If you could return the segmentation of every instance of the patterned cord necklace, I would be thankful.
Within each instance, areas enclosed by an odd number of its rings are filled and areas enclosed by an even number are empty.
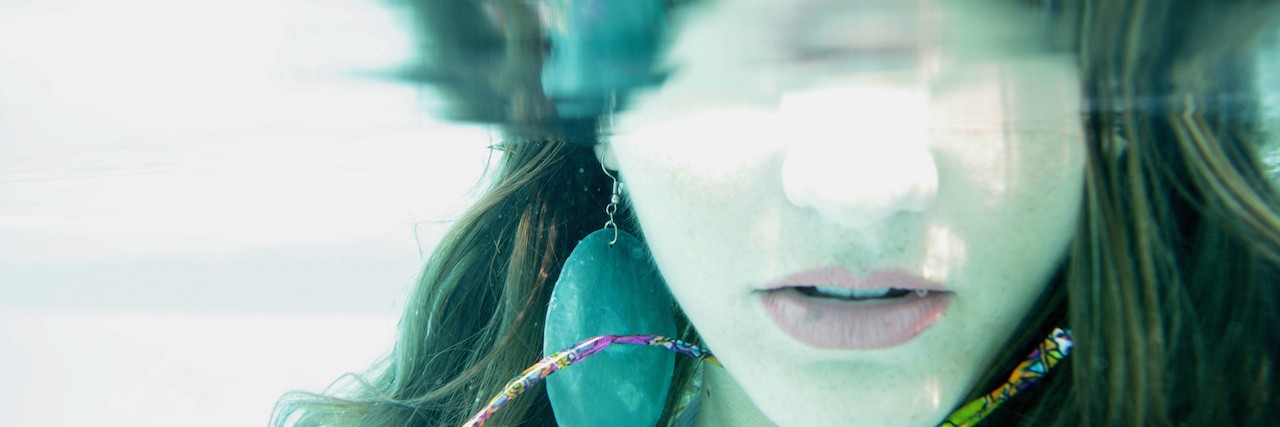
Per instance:
[[[718,365],[720,364],[711,353],[703,348],[689,343],[658,335],[604,335],[586,339],[569,348],[555,353],[540,360],[508,383],[501,392],[490,400],[488,404],[465,423],[462,427],[480,427],[500,409],[528,388],[555,372],[598,353],[611,345],[620,344],[654,346]],[[1073,346],[1073,341],[1070,330],[1056,327],[1046,339],[1014,369],[1005,383],[991,392],[962,406],[950,414],[939,426],[944,427],[967,427],[976,425],[1014,395],[1031,387],[1047,374],[1049,370],[1069,355]]]

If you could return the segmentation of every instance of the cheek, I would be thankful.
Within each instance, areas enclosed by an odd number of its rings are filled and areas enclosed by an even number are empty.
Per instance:
[[[611,142],[633,206],[642,221],[645,233],[658,238],[655,244],[663,244],[669,236],[686,249],[680,252],[710,258],[711,252],[690,252],[701,248],[697,245],[716,241],[727,242],[742,235],[745,223],[760,222],[782,207],[776,203],[782,196],[779,174],[786,146],[784,138],[776,137],[775,117],[765,112],[744,108],[701,111],[658,121],[646,121],[643,117],[631,116]]]
[[[1022,217],[1053,216],[1048,210],[1079,202],[1073,197],[1082,183],[1084,164],[1084,144],[1079,138],[1061,135],[1024,133],[1020,134],[957,136],[952,135],[945,138],[947,142],[936,145],[934,150],[940,182],[938,205],[951,207],[974,213],[984,212]]]
[[[973,68],[961,79],[967,83],[948,87],[935,93],[931,110],[931,138],[940,180],[938,204],[949,222],[963,223],[975,235],[994,240],[985,245],[1005,246],[1030,244],[1038,237],[1059,239],[1072,233],[1080,204],[1085,162],[1085,146],[1077,92],[1078,82],[1072,67],[1061,58],[1051,56],[1000,67]]]
[[[613,145],[631,205],[643,229],[645,240],[672,292],[682,307],[704,333],[720,336],[717,332],[733,326],[723,320],[756,310],[750,288],[763,277],[760,270],[770,264],[785,262],[786,256],[779,251],[787,244],[778,236],[795,234],[784,229],[790,214],[779,180],[782,160],[780,145],[774,145],[761,138],[752,139],[726,123],[713,132],[730,134],[703,144],[700,137],[681,134],[679,126],[656,126],[612,140]],[[729,117],[724,111],[694,118],[699,123],[716,123],[705,119],[711,116]]]
[[[1059,136],[1007,134],[1009,150],[981,157],[971,144],[966,149],[939,149],[939,175],[947,177],[940,198],[936,220],[940,227],[954,232],[954,239],[965,250],[945,252],[945,265],[958,296],[951,312],[958,335],[1004,337],[1010,335],[1060,265],[1075,234],[1082,199],[1084,164],[1084,142]],[[994,356],[992,342],[987,342],[978,359]]]
[[[641,225],[646,241],[673,290],[679,295],[689,283],[707,283],[709,273],[732,271],[733,258],[725,246],[737,246],[736,242],[744,236],[743,212],[752,212],[758,220],[766,214],[767,207],[752,204],[751,194],[766,193],[773,184],[744,169],[732,168],[699,167],[687,164],[696,153],[687,158],[676,158],[672,152],[646,150],[634,151],[620,147],[618,157],[623,179],[626,183],[629,203]]]

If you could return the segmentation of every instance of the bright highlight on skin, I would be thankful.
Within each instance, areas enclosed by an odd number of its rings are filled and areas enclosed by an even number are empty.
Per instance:
[[[855,228],[873,227],[895,213],[922,211],[928,207],[937,191],[937,170],[928,148],[929,134],[926,129],[929,122],[927,92],[909,86],[900,88],[869,85],[860,87],[837,87],[786,94],[780,105],[780,114],[795,133],[783,164],[782,183],[788,199],[797,206],[813,208],[840,225]]]

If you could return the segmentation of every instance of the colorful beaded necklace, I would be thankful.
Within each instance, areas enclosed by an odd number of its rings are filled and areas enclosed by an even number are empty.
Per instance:
[[[507,384],[502,392],[491,399],[488,404],[465,423],[462,427],[480,427],[501,408],[528,388],[555,372],[598,353],[611,345],[620,344],[654,346],[718,365],[720,364],[709,351],[696,345],[666,337],[654,335],[629,335],[623,336],[605,335],[586,339],[568,348],[541,359]],[[1031,387],[1047,374],[1049,370],[1070,354],[1073,344],[1071,331],[1061,328],[1055,328],[1050,335],[1015,368],[1005,383],[991,392],[962,406],[950,414],[939,426],[944,427],[964,427],[976,425],[997,408],[1016,394]]]

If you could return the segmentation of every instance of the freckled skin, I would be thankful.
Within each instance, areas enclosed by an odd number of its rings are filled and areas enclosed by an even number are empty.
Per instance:
[[[1005,55],[1000,44],[973,34],[986,27],[1027,17],[991,18],[1003,12],[944,2],[902,2],[920,7],[899,12],[919,23],[917,61],[914,67],[852,72],[841,70],[807,79],[793,91],[779,84],[773,96],[730,96],[738,86],[743,92],[760,91],[759,81],[787,75],[788,63],[757,63],[751,46],[727,49],[753,14],[784,10],[789,4],[759,0],[725,0],[692,12],[669,54],[678,71],[663,87],[644,96],[615,122],[614,137],[599,150],[606,167],[619,170],[658,266],[679,303],[725,368],[709,369],[704,381],[718,392],[703,407],[698,422],[716,426],[717,420],[785,425],[935,425],[957,404],[992,355],[1011,350],[995,348],[1010,334],[1063,258],[1079,214],[1084,165],[1077,78],[1069,58],[1040,54]],[[835,265],[860,274],[880,268],[899,268],[943,284],[952,294],[947,312],[918,336],[901,345],[877,350],[829,350],[810,347],[785,334],[762,307],[759,290],[769,282],[799,271]],[[890,171],[932,171],[936,176],[915,172],[883,180],[840,164],[876,165]],[[919,144],[918,149],[902,149],[885,156],[886,144]],[[857,160],[791,158],[787,156],[856,156]],[[819,168],[783,168],[786,163],[836,165]],[[991,54],[968,60],[964,51]],[[879,94],[849,99],[848,93]],[[773,101],[790,98],[786,109]],[[859,1],[838,7],[863,7]]]

